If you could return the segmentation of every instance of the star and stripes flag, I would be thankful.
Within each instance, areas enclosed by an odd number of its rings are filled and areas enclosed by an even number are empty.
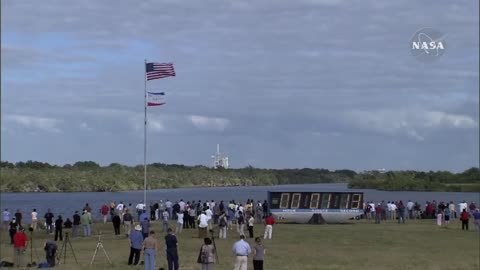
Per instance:
[[[175,72],[174,68],[173,63],[157,63],[154,62],[150,63],[146,63],[146,77],[147,81],[150,80],[158,79],[173,76],[175,76]]]
[[[147,106],[158,106],[166,104],[165,95],[165,93],[163,92],[147,92]]]

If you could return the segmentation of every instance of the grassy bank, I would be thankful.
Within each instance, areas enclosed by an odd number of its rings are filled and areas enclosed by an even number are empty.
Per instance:
[[[338,225],[319,225],[277,224],[274,229],[274,239],[265,241],[267,252],[264,269],[360,269],[379,270],[414,269],[429,270],[450,269],[473,270],[479,269],[480,234],[472,230],[473,224],[468,232],[461,230],[459,221],[454,221],[448,228],[438,227],[430,220],[410,221],[403,225],[390,222],[377,225],[367,221],[361,221]],[[107,264],[103,251],[98,254],[93,266],[89,265],[96,247],[97,237],[71,239],[71,242],[80,265],[76,265],[69,248],[67,251],[67,262],[57,269],[144,269],[140,266],[130,267],[126,265],[129,252],[128,242],[124,236],[114,237],[112,225],[94,224],[94,232],[103,231],[103,244],[114,265]],[[180,269],[201,269],[196,260],[201,242],[196,236],[197,231],[188,229],[178,236],[179,243]],[[232,269],[234,258],[230,251],[233,243],[237,238],[237,234],[230,230],[227,240],[216,240],[219,256],[219,262],[215,269]],[[6,232],[2,232],[1,236],[0,258],[11,261],[13,252]],[[43,232],[36,232],[34,236],[34,246],[41,260],[44,261],[44,254],[41,247],[48,236]],[[157,258],[157,267],[166,267],[166,260],[163,250]],[[255,225],[255,235],[263,233],[263,225]],[[155,223],[153,227],[156,231],[160,231],[159,223]],[[30,248],[24,258],[30,262]],[[34,261],[39,261],[34,251]],[[156,235],[163,240],[163,235]],[[163,249],[164,242],[160,241]],[[250,264],[249,269],[253,269]]]

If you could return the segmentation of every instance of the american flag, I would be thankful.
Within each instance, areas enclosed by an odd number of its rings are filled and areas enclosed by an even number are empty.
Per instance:
[[[151,80],[163,78],[171,76],[175,76],[175,72],[174,68],[173,63],[146,63],[146,76],[147,80]]]

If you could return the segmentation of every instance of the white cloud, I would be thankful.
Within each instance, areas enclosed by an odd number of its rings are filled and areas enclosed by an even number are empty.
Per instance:
[[[230,122],[228,119],[224,118],[215,118],[203,116],[193,115],[192,115],[188,117],[192,124],[196,127],[200,129],[207,130],[211,130],[222,131],[228,126]]]
[[[350,125],[365,130],[383,134],[394,135],[401,135],[421,141],[426,140],[422,133],[430,129],[441,128],[461,128],[463,129],[474,128],[478,125],[475,120],[468,116],[437,111],[415,110],[392,110],[385,109],[381,110],[370,111],[362,110],[355,110],[345,113],[344,120]]]
[[[439,127],[464,128],[476,128],[477,124],[474,119],[470,117],[465,115],[449,114],[444,112],[436,111],[429,111],[424,114],[425,121],[425,125],[429,127]]]
[[[62,120],[51,118],[40,117],[24,115],[19,115],[15,114],[13,115],[6,115],[4,119],[8,122],[14,123],[27,128],[32,129],[36,129],[45,131],[49,132],[53,132],[57,133],[62,131],[58,125],[63,122]]]
[[[80,125],[80,128],[85,130],[92,131],[93,129],[93,128],[89,126],[86,122],[82,122]]]

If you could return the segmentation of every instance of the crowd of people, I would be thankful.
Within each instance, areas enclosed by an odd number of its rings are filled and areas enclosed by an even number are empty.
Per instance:
[[[45,244],[46,258],[50,267],[55,265],[56,241],[63,241],[63,230],[70,229],[73,238],[82,236],[87,237],[92,235],[93,215],[96,210],[102,216],[99,222],[107,223],[112,222],[114,236],[127,237],[130,243],[130,253],[126,264],[131,265],[139,264],[142,250],[144,269],[151,270],[155,269],[159,246],[156,234],[151,225],[157,222],[165,236],[166,257],[169,270],[179,269],[179,256],[177,250],[177,238],[184,230],[198,230],[198,238],[203,239],[197,261],[204,270],[214,269],[218,256],[215,246],[214,238],[222,240],[227,238],[227,234],[235,234],[234,238],[241,238],[231,247],[235,258],[234,269],[247,269],[248,257],[253,251],[253,265],[255,270],[263,268],[265,249],[262,239],[271,239],[275,220],[272,216],[267,202],[254,201],[250,199],[244,204],[232,200],[227,203],[223,201],[181,201],[160,200],[153,202],[147,207],[142,201],[135,205],[113,201],[104,204],[94,211],[87,202],[81,211],[74,211],[71,219],[56,215],[48,208],[41,222],[36,208],[32,210],[29,228],[33,231],[42,231],[53,236],[53,240],[48,240]],[[458,204],[432,201],[428,201],[422,206],[417,202],[409,201],[405,203],[401,201],[374,202],[370,201],[364,202],[364,218],[379,223],[390,220],[402,223],[409,219],[436,219],[438,226],[447,226],[453,219],[459,219],[462,223],[462,230],[469,230],[469,220],[473,220],[476,229],[480,231],[480,211],[473,202],[468,204],[464,201]],[[6,208],[3,213],[3,228],[9,231],[11,243],[14,248],[14,260],[16,265],[23,265],[23,255],[28,241],[22,214],[19,209],[12,215]],[[255,237],[253,228],[257,224],[264,224],[263,235]],[[256,240],[253,248],[245,241],[247,228],[248,237]]]
[[[242,242],[246,238],[245,226],[250,238],[254,238],[253,224],[265,223],[264,239],[271,239],[275,221],[269,210],[267,202],[254,201],[250,199],[244,204],[232,200],[227,203],[211,201],[186,201],[180,200],[175,202],[159,200],[151,204],[148,212],[146,206],[142,201],[135,205],[112,201],[101,206],[98,210],[102,217],[100,221],[104,223],[111,222],[115,236],[122,235],[121,230],[130,241],[130,254],[127,261],[128,265],[139,265],[141,251],[143,251],[143,258],[144,268],[150,270],[155,269],[155,256],[158,252],[158,245],[155,232],[151,229],[154,222],[161,224],[161,232],[166,234],[165,241],[168,269],[179,269],[179,260],[177,250],[177,236],[182,234],[184,229],[193,229],[198,230],[198,237],[202,239],[204,243],[200,249],[199,256],[197,261],[203,269],[213,269],[218,255],[214,247],[214,237],[218,236],[218,239],[226,239],[228,231],[238,234]],[[30,230],[39,232],[43,230],[47,234],[51,234],[53,239],[46,242],[44,246],[48,265],[52,268],[55,264],[56,241],[63,241],[63,230],[70,229],[72,238],[80,237],[82,227],[84,237],[91,236],[93,221],[93,209],[87,202],[81,211],[74,211],[71,219],[56,215],[49,208],[43,216],[44,220],[40,223],[38,211],[33,208],[31,216]],[[3,228],[9,232],[14,250],[16,265],[23,265],[23,253],[19,250],[25,250],[28,240],[24,232],[25,226],[22,222],[22,213],[18,209],[12,218],[9,210],[5,209],[3,213]],[[265,249],[263,247],[262,252],[258,251],[255,256],[254,269],[262,269],[263,254]],[[236,269],[247,269],[242,260],[237,259],[235,263]],[[258,246],[263,246],[261,238],[257,237],[255,241]],[[236,258],[241,257],[233,245]]]
[[[459,219],[462,223],[462,230],[469,230],[469,220],[472,219],[476,229],[480,231],[480,210],[472,201],[469,205],[465,200],[456,205],[452,200],[448,203],[441,201],[437,203],[434,199],[432,202],[427,201],[423,207],[417,202],[413,202],[410,200],[404,204],[402,200],[398,201],[382,201],[375,204],[373,201],[369,201],[365,202],[363,207],[364,211],[363,217],[369,220],[375,220],[375,223],[379,224],[383,221],[392,220],[397,220],[398,223],[405,223],[405,219],[436,219],[437,226],[448,226],[452,220]]]

